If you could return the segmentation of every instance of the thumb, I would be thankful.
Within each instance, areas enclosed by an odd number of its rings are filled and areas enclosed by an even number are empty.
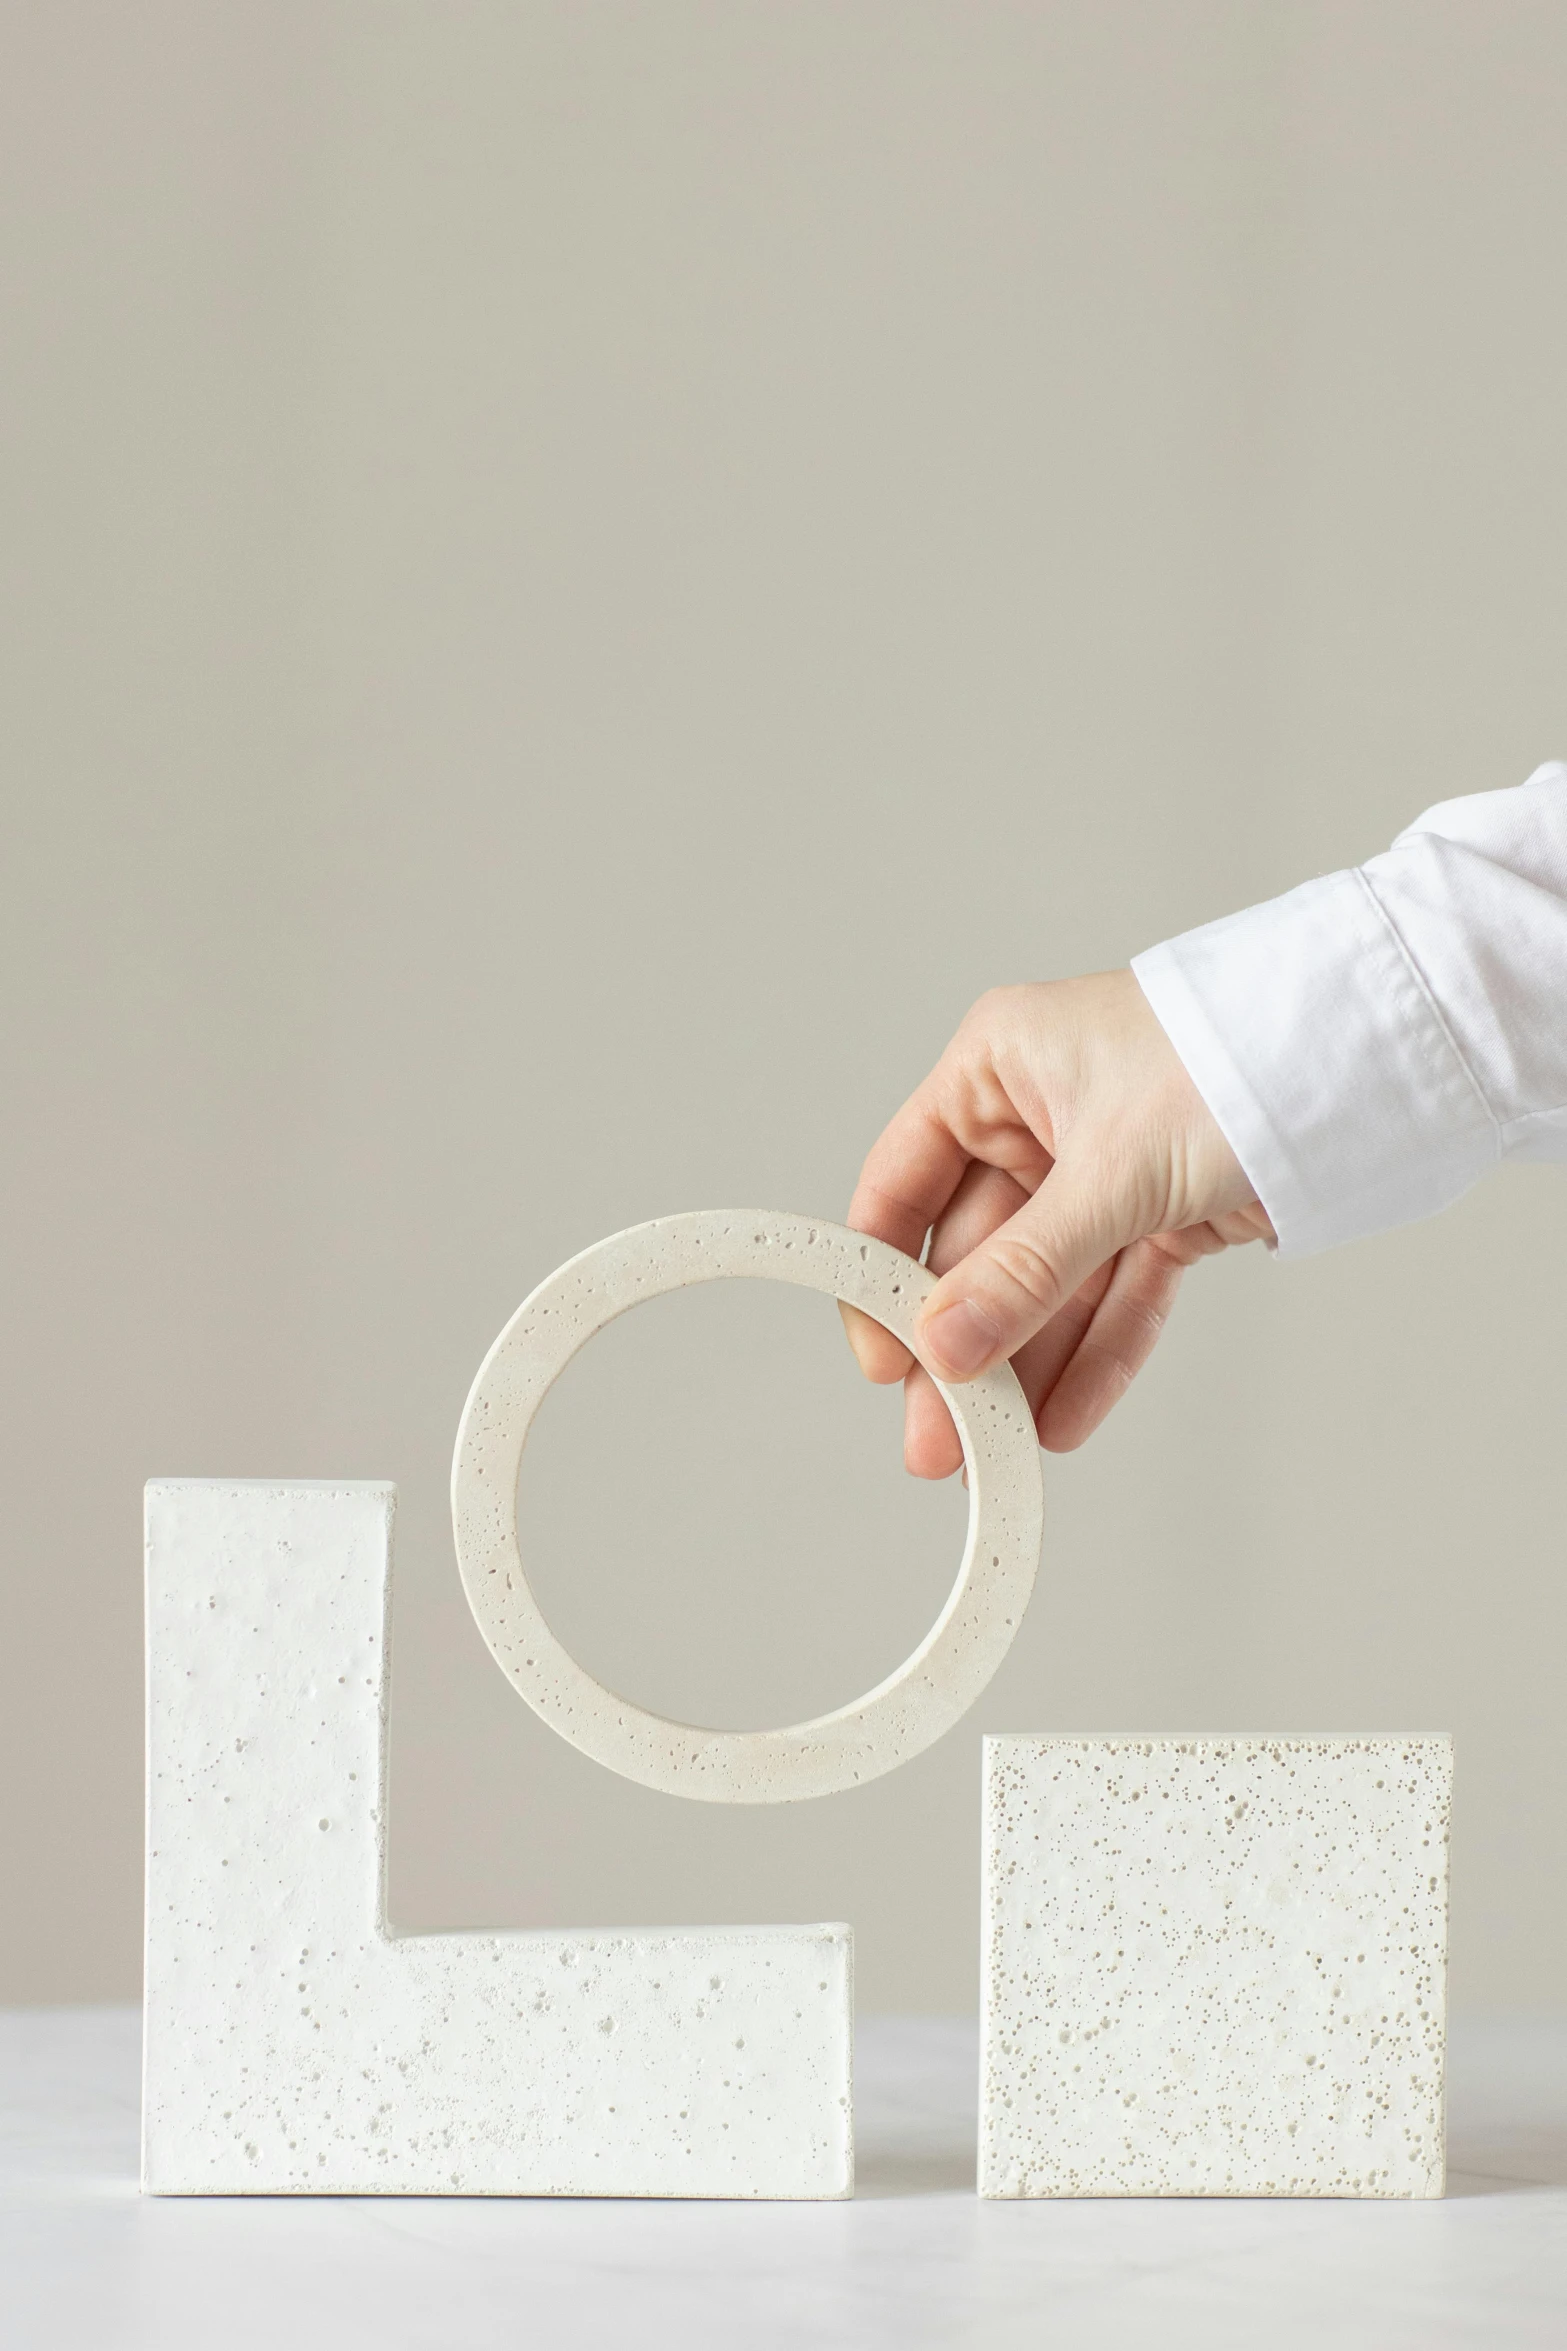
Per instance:
[[[1022,1207],[941,1279],[918,1316],[916,1338],[921,1356],[941,1378],[960,1383],[1015,1354],[1074,1294],[1087,1279],[1143,1230],[1131,1186],[1118,1182],[1104,1157],[1062,1156]]]

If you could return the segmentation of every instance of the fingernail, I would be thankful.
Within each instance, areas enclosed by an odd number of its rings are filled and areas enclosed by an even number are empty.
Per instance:
[[[1000,1350],[1000,1326],[971,1301],[962,1298],[943,1308],[922,1328],[922,1341],[937,1370],[962,1379],[976,1373]]]

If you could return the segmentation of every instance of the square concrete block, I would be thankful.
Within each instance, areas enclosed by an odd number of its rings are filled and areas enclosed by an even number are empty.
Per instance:
[[[1443,2193],[1446,1908],[1451,1742],[1445,1737],[1005,1737],[986,1740],[981,2192],[988,2197],[1170,2195],[1429,2197]]]
[[[387,1642],[394,1490],[388,1485],[179,1481],[148,1488],[148,1816],[143,2179],[148,2191],[173,2194],[337,2193],[836,2198],[852,2192],[851,1935],[842,1925],[399,1935],[385,1915]]]

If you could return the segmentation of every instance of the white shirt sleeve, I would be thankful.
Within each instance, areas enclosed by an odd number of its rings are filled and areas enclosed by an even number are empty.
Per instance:
[[[1426,812],[1382,855],[1150,949],[1132,964],[1148,1000],[1251,1179],[1286,1255],[1302,1255],[1434,1212],[1456,1199],[1489,1167],[1508,1157],[1567,1160],[1567,762],[1543,766],[1522,786],[1444,802]]]

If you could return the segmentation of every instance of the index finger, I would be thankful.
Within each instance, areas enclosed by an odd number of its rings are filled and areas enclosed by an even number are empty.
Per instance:
[[[918,1259],[928,1232],[953,1197],[972,1157],[931,1104],[926,1083],[898,1110],[866,1158],[847,1216],[850,1227],[886,1241]],[[908,1349],[881,1325],[849,1306],[840,1307],[849,1341],[865,1375],[880,1385],[904,1378],[915,1359]]]
[[[848,1214],[849,1224],[918,1258],[928,1231],[949,1204],[973,1156],[932,1103],[928,1081],[898,1110],[866,1157]]]

